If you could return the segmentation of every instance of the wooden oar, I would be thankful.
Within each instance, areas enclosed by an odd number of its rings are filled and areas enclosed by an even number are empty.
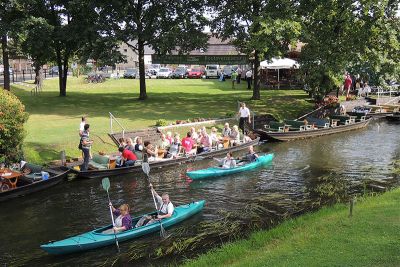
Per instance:
[[[143,162],[142,163],[142,169],[145,174],[147,178],[149,186],[151,184],[150,181],[149,172],[150,174],[150,167],[146,157],[145,157]],[[167,234],[163,226],[161,218],[159,221],[160,225],[160,236],[164,238],[168,237],[167,236]],[[152,195],[154,204],[157,211],[157,215],[159,215],[159,211],[157,205],[154,194],[152,187],[150,190],[151,190]]]
[[[118,250],[118,254],[120,252],[120,248],[119,245],[118,240],[115,229],[114,230],[115,224],[114,217],[113,215],[112,208],[113,207],[109,206],[112,222],[113,229],[116,245]],[[107,194],[109,203],[111,203],[108,190],[109,190],[110,186],[110,182],[108,177],[102,179],[102,185],[103,189],[107,191]]]

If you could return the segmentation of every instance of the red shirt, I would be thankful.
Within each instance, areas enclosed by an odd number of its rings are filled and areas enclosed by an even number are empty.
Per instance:
[[[131,151],[127,149],[125,149],[122,154],[122,157],[127,160],[132,160],[136,161],[137,159],[136,155]]]
[[[345,80],[344,86],[346,90],[347,89],[350,88],[352,84],[352,80],[350,76],[347,76]]]
[[[182,145],[185,149],[186,152],[190,152],[192,150],[193,146],[195,143],[193,139],[189,137],[186,137],[182,139]]]

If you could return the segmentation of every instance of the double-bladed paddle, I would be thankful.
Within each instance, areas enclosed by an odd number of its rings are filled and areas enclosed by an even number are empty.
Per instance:
[[[146,176],[148,181],[149,185],[151,184],[150,181],[149,172],[150,174],[150,167],[146,157],[142,163],[142,169]],[[163,220],[159,219],[160,227],[160,236],[164,238],[168,237],[167,236],[166,232],[163,226],[162,221]],[[151,190],[152,195],[154,204],[157,211],[157,215],[159,215],[159,211],[157,205],[154,194],[152,187],[150,190]]]
[[[115,224],[114,217],[113,215],[112,208],[113,207],[109,206],[112,222],[113,230],[116,244],[118,251],[119,252],[120,252],[120,248],[119,245],[118,240],[115,229],[114,230]],[[102,185],[103,189],[107,191],[107,194],[109,203],[111,203],[109,193],[108,191],[110,187],[110,182],[108,177],[102,179]]]

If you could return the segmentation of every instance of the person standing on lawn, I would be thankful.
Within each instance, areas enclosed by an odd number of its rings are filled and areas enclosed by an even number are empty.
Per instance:
[[[246,72],[245,76],[246,76],[247,84],[247,86],[248,84],[247,89],[251,89],[252,77],[252,72],[250,69]]]
[[[231,75],[232,89],[235,89],[235,83],[237,79],[238,74],[237,73],[236,71],[233,71]]]
[[[81,144],[83,156],[83,163],[81,166],[80,170],[83,171],[87,171],[90,158],[91,158],[91,154],[90,150],[93,143],[94,142],[89,139],[89,131],[90,126],[89,124],[85,124],[83,134],[82,132],[81,140]]]

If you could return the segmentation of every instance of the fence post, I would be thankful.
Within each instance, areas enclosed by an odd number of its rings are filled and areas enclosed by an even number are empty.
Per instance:
[[[61,162],[62,166],[65,166],[66,164],[66,155],[65,150],[63,150],[60,152]]]
[[[22,70],[22,80],[25,81],[25,70]]]
[[[30,74],[31,80],[33,80],[32,73],[32,69],[30,69]]]

